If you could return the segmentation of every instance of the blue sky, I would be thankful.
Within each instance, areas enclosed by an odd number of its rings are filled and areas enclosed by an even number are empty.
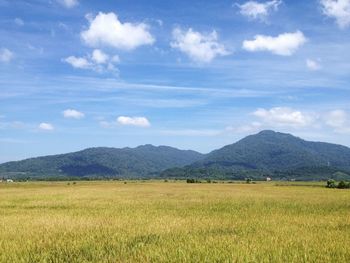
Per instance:
[[[233,142],[247,135],[266,129],[288,132],[309,140],[333,142],[350,146],[350,0],[321,0],[299,1],[284,0],[256,1],[204,1],[106,0],[102,1],[82,0],[0,0],[0,162],[42,155],[68,152],[96,146],[124,147],[144,144],[165,145],[207,152]]]

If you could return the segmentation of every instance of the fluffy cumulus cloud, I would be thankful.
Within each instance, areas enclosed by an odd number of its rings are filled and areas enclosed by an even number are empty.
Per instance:
[[[0,51],[0,62],[9,62],[13,59],[14,55],[9,49],[5,48],[1,48]]]
[[[244,49],[250,52],[267,51],[277,55],[285,56],[289,56],[295,53],[298,48],[304,44],[307,40],[303,33],[301,31],[297,31],[293,33],[284,33],[279,35],[275,37],[263,35],[256,35],[254,40],[245,40],[243,43],[243,49]]]
[[[306,65],[308,69],[312,71],[316,71],[321,69],[321,65],[320,65],[319,61],[314,60],[310,59],[307,59],[306,61]]]
[[[87,59],[83,57],[70,56],[64,59],[64,61],[68,63],[75,68],[85,69],[90,68],[91,64]]]
[[[93,70],[97,72],[108,72],[106,71],[114,72],[118,72],[118,70],[115,65],[115,64],[120,62],[119,56],[115,55],[111,56],[105,53],[101,50],[100,49],[96,49],[91,52],[93,53],[83,57],[70,56],[62,60],[65,62],[71,65],[72,67],[80,69],[89,69]]]
[[[135,126],[142,127],[150,127],[151,125],[148,119],[144,117],[134,117],[120,116],[117,118],[117,122],[121,125]]]
[[[43,122],[44,123],[40,123],[38,127],[40,130],[48,131],[52,131],[54,130],[54,126],[52,124]]]
[[[64,110],[63,113],[64,118],[80,119],[84,118],[85,114],[76,110],[72,109],[66,109],[68,110]]]
[[[214,31],[209,34],[203,34],[199,32],[194,31],[190,28],[186,31],[184,31],[179,28],[175,28],[173,31],[173,38],[175,40],[171,43],[171,47],[177,49],[181,51],[187,55],[193,60],[197,62],[208,62],[212,61],[215,57],[220,56],[224,56],[230,54],[226,49],[224,45],[218,42],[218,36],[216,31]]]
[[[150,33],[148,24],[142,23],[131,23],[127,22],[123,23],[119,20],[117,15],[114,13],[104,13],[100,12],[95,18],[88,17],[90,24],[89,28],[81,33],[81,36],[83,40],[87,45],[95,47],[102,46],[108,46],[120,49],[127,50],[132,50],[140,46],[145,45],[152,45],[155,41],[154,37]]]
[[[65,7],[68,8],[72,8],[78,5],[79,4],[78,0],[59,0],[57,1]]]
[[[323,9],[323,13],[327,16],[335,19],[337,23],[340,28],[345,28],[349,26],[350,24],[350,0],[320,0]]]
[[[269,15],[272,11],[277,11],[279,6],[282,2],[283,1],[276,0],[272,0],[274,1],[269,1],[261,3],[259,2],[253,1],[249,1],[243,4],[237,4],[240,10],[240,14],[249,18],[250,19],[252,19],[265,20]]]
[[[260,121],[271,126],[281,126],[300,127],[304,127],[311,124],[314,120],[313,116],[309,114],[290,108],[286,107],[274,107],[276,108],[266,109],[260,108],[252,114],[260,119]]]

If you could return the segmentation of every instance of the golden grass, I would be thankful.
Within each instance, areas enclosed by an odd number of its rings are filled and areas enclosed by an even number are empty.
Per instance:
[[[64,183],[28,183],[0,184],[0,262],[350,262],[350,191],[306,186],[277,186],[273,183],[253,184],[199,184],[148,182],[79,182],[75,185]]]

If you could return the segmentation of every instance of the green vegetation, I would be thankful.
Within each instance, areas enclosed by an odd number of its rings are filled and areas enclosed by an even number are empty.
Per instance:
[[[331,179],[332,180],[328,180],[327,183],[326,187],[329,188],[348,189],[350,189],[350,182],[340,181],[337,185],[336,181]]]
[[[283,182],[280,186],[273,182],[250,184],[244,182],[187,184],[186,182],[135,181],[121,182],[79,182],[75,184],[64,182],[36,182],[0,184],[0,262],[177,262],[350,262],[350,192],[324,188],[324,183],[292,183]]]
[[[265,180],[267,176],[275,180],[322,180],[333,179],[338,181],[343,180],[350,180],[350,149],[343,146],[317,142],[308,142],[288,134],[279,133],[271,131],[264,131],[255,135],[249,136],[236,143],[229,145],[205,155],[192,151],[185,151],[165,146],[156,147],[151,145],[146,145],[133,148],[116,149],[112,148],[93,148],[73,153],[28,159],[23,161],[7,163],[0,165],[0,176],[4,178],[57,180],[97,179],[142,179],[159,178],[168,179],[172,178],[183,179],[193,178],[200,180],[214,179],[219,180],[243,180],[248,177],[257,180]]]
[[[73,153],[35,158],[28,159],[23,161],[11,162],[0,165],[0,175],[5,177],[27,179],[45,179],[52,178],[56,180],[66,179],[70,177],[101,178],[145,178],[154,177],[165,169],[177,166],[183,166],[189,164],[202,158],[202,154],[192,151],[179,150],[175,148],[164,146],[157,147],[150,145],[146,145],[135,148],[125,148],[121,149],[113,148],[92,148]]]
[[[304,181],[305,180],[326,180],[330,178],[337,180],[350,180],[350,149],[343,146],[325,143],[315,142],[309,142],[288,134],[279,133],[271,131],[263,131],[258,134],[249,136],[237,142],[210,153],[203,159],[183,168],[172,168],[167,170],[162,173],[162,177],[177,178],[187,178],[190,176],[197,178],[211,178],[235,180],[243,180],[248,177],[257,180],[262,180],[267,177],[271,177],[275,180],[288,180],[292,179]]]

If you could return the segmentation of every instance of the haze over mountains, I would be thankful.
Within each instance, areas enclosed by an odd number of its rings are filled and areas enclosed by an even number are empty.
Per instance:
[[[151,178],[155,177],[172,178],[190,178],[188,177],[227,179],[243,179],[247,177],[262,179],[267,176],[277,179],[289,179],[312,180],[332,178],[350,178],[350,148],[344,146],[327,143],[306,141],[292,135],[270,131],[263,131],[257,134],[248,136],[237,142],[206,154],[202,154],[194,151],[186,151],[166,146],[158,146],[146,145],[133,148],[90,148],[79,152],[34,158],[15,162],[11,162],[0,165],[0,175],[4,177],[36,178],[65,177],[97,177],[120,178]]]

